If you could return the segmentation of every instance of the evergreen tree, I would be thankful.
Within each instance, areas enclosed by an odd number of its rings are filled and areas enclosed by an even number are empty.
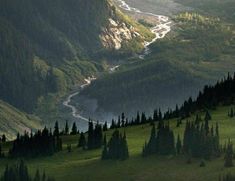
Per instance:
[[[104,160],[108,159],[109,158],[107,146],[106,134],[104,137],[104,144],[103,142],[104,145],[102,153],[102,155],[101,159]]]
[[[65,135],[68,135],[69,134],[69,130],[68,121],[66,121],[65,128]]]
[[[6,141],[6,137],[4,133],[2,136],[2,142],[5,143]]]
[[[38,168],[37,170],[33,181],[41,181],[41,179],[40,174]]]
[[[105,124],[103,126],[103,130],[104,132],[108,130],[107,122],[105,122]]]
[[[176,146],[176,151],[178,155],[181,154],[182,148],[182,144],[180,138],[180,137],[178,134]]]
[[[86,147],[86,140],[85,136],[83,132],[81,132],[78,144],[78,147],[82,147],[84,150]]]
[[[77,127],[75,121],[72,126],[71,133],[69,134],[73,135],[76,135],[78,132]]]
[[[208,110],[207,110],[205,114],[205,116],[204,120],[207,121],[211,120],[212,118]]]
[[[228,142],[226,151],[225,156],[225,161],[224,166],[227,167],[233,167],[233,160],[234,156],[233,149],[233,145],[229,139],[229,142]]]
[[[57,120],[55,123],[54,130],[54,134],[53,132],[54,136],[59,137],[59,125]]]

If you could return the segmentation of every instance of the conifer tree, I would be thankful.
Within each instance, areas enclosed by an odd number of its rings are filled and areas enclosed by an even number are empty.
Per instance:
[[[107,145],[106,134],[104,137],[104,144],[103,142],[104,145],[102,153],[102,155],[101,159],[104,160],[108,159],[109,158],[108,153]]]
[[[178,134],[176,146],[176,150],[178,155],[181,154],[182,148],[182,144],[180,138],[180,137]]]
[[[55,123],[54,130],[54,134],[53,132],[54,136],[59,137],[59,125],[57,120]]]
[[[34,179],[34,181],[41,181],[41,179],[40,174],[38,169],[37,169]]]
[[[103,131],[107,131],[108,129],[107,122],[105,122],[105,124],[103,126]]]
[[[229,142],[228,142],[226,151],[225,156],[225,161],[224,166],[227,167],[233,167],[234,166],[233,163],[234,154],[233,151],[233,145],[229,139]]]
[[[6,141],[6,137],[4,133],[2,136],[2,142],[5,143]]]
[[[65,130],[65,135],[68,135],[69,134],[69,130],[68,121],[66,119]]]
[[[76,122],[74,122],[72,126],[71,133],[69,134],[73,135],[76,135],[78,132],[76,124]]]
[[[86,140],[85,136],[83,132],[81,132],[78,144],[78,147],[82,147],[84,150],[86,147]]]

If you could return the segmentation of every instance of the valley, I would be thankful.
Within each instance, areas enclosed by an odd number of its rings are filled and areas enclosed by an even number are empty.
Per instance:
[[[235,154],[234,150],[235,128],[235,31],[234,0],[81,0],[23,0],[19,1],[0,0],[0,181],[91,181],[95,180],[132,181],[235,181]]]

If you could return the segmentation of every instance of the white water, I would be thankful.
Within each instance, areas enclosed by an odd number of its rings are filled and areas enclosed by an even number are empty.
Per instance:
[[[145,48],[143,54],[138,56],[140,57],[138,58],[144,59],[145,55],[149,54],[150,52],[149,45],[150,45],[156,41],[157,39],[164,38],[169,31],[170,33],[171,29],[170,24],[172,23],[167,16],[159,15],[154,14],[149,12],[143,12],[136,8],[130,7],[125,1],[121,0],[116,0],[122,4],[118,5],[124,10],[133,12],[147,15],[155,17],[158,21],[159,23],[155,26],[150,29],[152,33],[156,34],[155,35],[155,39],[154,37],[150,42],[145,42],[144,45]],[[75,106],[71,105],[71,102],[72,98],[79,94],[80,91],[78,91],[74,93],[69,95],[65,101],[64,100],[63,105],[71,109],[72,111],[72,116],[77,119],[80,119],[84,121],[89,122],[89,119],[84,117],[79,114],[79,112]],[[85,81],[85,83],[80,86],[80,89],[84,89],[85,87],[90,85],[92,81],[94,81],[96,78],[92,76],[93,77],[89,77],[83,81]],[[118,64],[117,66],[111,67],[109,72],[111,73],[117,70],[119,66]],[[105,124],[103,123],[101,122],[101,124]],[[95,122],[94,122],[95,124],[97,123]]]
[[[63,105],[71,109],[72,111],[72,116],[75,118],[80,119],[84,121],[89,122],[89,119],[84,117],[79,114],[77,108],[74,106],[70,104],[73,97],[74,97],[79,94],[80,91],[77,91],[77,92],[70,94],[67,98],[63,103]],[[96,78],[92,76],[93,77],[89,77],[86,79],[84,79],[85,83],[80,86],[80,89],[84,89],[87,86],[91,84],[91,82],[95,80]],[[94,123],[96,123],[95,121]]]
[[[158,20],[159,23],[155,26],[150,29],[151,32],[155,34],[155,38],[154,38],[149,42],[145,42],[144,45],[145,49],[142,55],[139,55],[139,58],[144,59],[145,55],[148,55],[150,52],[149,45],[150,45],[156,41],[158,39],[164,38],[168,32],[169,33],[171,31],[171,27],[170,24],[172,23],[167,16],[154,14],[155,13],[145,12],[144,12],[136,8],[131,7],[123,0],[115,0],[120,3],[119,7],[127,11],[128,11],[132,12],[146,15],[154,17]]]

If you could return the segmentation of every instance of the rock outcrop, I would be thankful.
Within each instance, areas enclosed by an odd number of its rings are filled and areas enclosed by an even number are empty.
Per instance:
[[[101,35],[100,33],[100,38],[103,46],[108,49],[113,49],[118,50],[122,47],[122,43],[128,41],[129,41],[137,37],[139,37],[141,36],[136,30],[134,27],[123,22],[116,21],[110,18],[109,21],[109,23],[107,27],[103,28]]]

